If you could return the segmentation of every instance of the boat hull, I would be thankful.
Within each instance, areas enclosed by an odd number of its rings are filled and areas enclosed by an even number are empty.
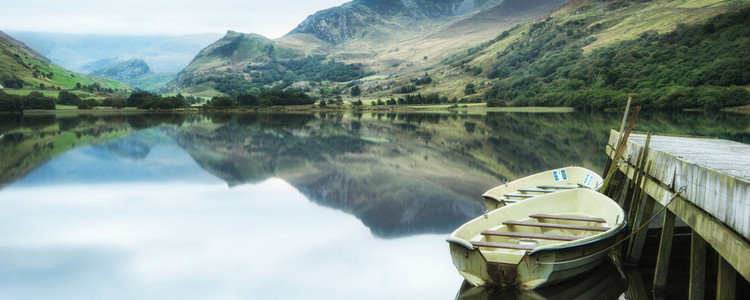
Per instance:
[[[615,202],[600,193],[585,189],[578,189],[538,197],[516,204],[504,207],[468,222],[452,233],[448,239],[451,257],[454,265],[467,282],[475,286],[492,286],[530,290],[550,285],[567,280],[589,271],[600,264],[609,252],[608,248],[615,243],[617,234],[624,226],[624,212]],[[599,211],[607,211],[601,214],[607,227],[602,226],[604,232],[582,235],[576,240],[564,242],[540,242],[542,246],[531,249],[497,249],[489,247],[477,246],[473,243],[481,239],[491,243],[484,230],[509,230],[503,221],[520,219],[524,215],[562,211],[567,208],[570,215],[581,211],[588,213]],[[578,235],[581,233],[563,232],[569,235]],[[502,241],[506,245],[513,240],[507,239]],[[527,230],[524,234],[534,234]],[[544,232],[535,234],[545,236]],[[590,201],[586,198],[596,198]]]

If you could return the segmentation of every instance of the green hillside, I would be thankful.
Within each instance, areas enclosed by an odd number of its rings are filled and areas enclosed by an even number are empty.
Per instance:
[[[103,89],[120,90],[130,90],[131,88],[124,84],[116,81],[100,78],[93,77],[69,71],[53,63],[48,59],[20,42],[0,31],[0,84],[7,88],[21,88],[28,89],[32,88],[37,89],[41,87],[48,89],[73,89],[78,84],[85,86],[91,86],[95,84]]]
[[[441,73],[474,70],[482,71],[459,76],[461,82],[472,83],[481,88],[484,100],[497,99],[521,106],[570,106],[596,109],[623,106],[628,96],[633,96],[637,104],[664,109],[693,108],[716,108],[750,103],[750,96],[742,86],[750,85],[749,64],[747,58],[750,54],[750,14],[747,8],[750,1],[612,1],[604,3],[597,1],[573,1],[547,18],[513,29],[482,45],[444,61],[448,65],[438,69]],[[434,91],[445,91],[447,86],[435,86]]]

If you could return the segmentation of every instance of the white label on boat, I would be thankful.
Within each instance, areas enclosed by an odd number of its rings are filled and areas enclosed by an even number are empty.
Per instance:
[[[562,180],[567,180],[566,170],[565,172],[565,170],[561,170],[560,172],[562,176]]]
[[[593,178],[593,177],[589,175],[591,174],[586,174],[585,180],[584,181],[584,185],[590,185],[590,183]]]
[[[558,171],[553,171],[553,176],[555,181],[559,181],[560,180],[559,178]]]

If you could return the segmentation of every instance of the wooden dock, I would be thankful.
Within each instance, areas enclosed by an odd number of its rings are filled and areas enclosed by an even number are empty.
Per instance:
[[[690,283],[690,299],[700,299],[704,297],[706,245],[711,246],[720,256],[718,264],[717,299],[735,299],[735,282],[738,272],[746,281],[750,279],[750,145],[725,140],[705,138],[638,134],[631,134],[620,157],[614,157],[619,136],[619,132],[612,130],[606,150],[610,159],[606,168],[615,168],[619,171],[613,173],[612,182],[604,192],[614,199],[618,199],[629,215],[628,228],[637,228],[644,224],[654,211],[655,204],[668,205],[663,217],[663,225],[653,289],[657,295],[663,289],[666,279],[675,221],[677,217],[692,228]],[[645,230],[629,240],[625,253],[627,262],[637,265],[645,238]],[[685,189],[678,197],[674,197],[681,187]]]

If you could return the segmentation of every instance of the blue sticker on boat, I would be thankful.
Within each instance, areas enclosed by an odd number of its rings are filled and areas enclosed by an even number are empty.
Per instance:
[[[560,180],[559,178],[558,171],[553,171],[553,176],[555,181],[559,181]]]
[[[565,172],[565,170],[561,170],[560,172],[562,176],[562,180],[567,180],[566,170]]]
[[[593,178],[593,177],[589,175],[591,174],[586,174],[585,180],[584,181],[584,185],[590,185],[590,183]]]

